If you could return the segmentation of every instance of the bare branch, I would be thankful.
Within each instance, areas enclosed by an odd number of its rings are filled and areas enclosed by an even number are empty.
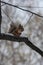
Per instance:
[[[0,1],[0,34],[1,32],[1,18],[2,20],[1,11],[1,0]]]
[[[27,10],[16,5],[13,5],[9,3],[2,1],[0,1],[0,2],[10,6],[15,7],[24,11],[29,12],[33,14],[43,18],[43,16],[40,15],[29,10]]]
[[[0,33],[0,40],[7,40],[17,42],[25,42],[26,44],[27,45],[32,49],[39,53],[43,58],[43,51],[42,51],[31,42],[27,39],[29,38],[23,37],[19,37],[6,34],[2,33]]]

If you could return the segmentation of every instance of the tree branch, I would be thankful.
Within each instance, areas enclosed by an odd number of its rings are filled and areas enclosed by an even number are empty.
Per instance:
[[[27,10],[16,5],[13,5],[9,3],[2,1],[0,1],[0,2],[10,6],[15,7],[24,11],[29,12],[40,17],[43,17],[43,16],[40,15],[29,10]]]
[[[25,44],[29,46],[29,47],[37,52],[43,57],[43,51],[42,51],[31,42],[27,39],[29,38],[23,37],[19,37],[6,34],[2,33],[0,33],[0,40],[7,40],[17,42],[25,42]]]
[[[2,20],[1,11],[1,0],[0,1],[0,34],[1,32],[1,18]]]

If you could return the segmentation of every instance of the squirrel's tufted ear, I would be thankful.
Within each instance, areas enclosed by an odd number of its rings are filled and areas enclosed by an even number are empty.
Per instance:
[[[24,31],[24,29],[22,25],[20,23],[19,25],[19,29],[21,29],[21,31]]]

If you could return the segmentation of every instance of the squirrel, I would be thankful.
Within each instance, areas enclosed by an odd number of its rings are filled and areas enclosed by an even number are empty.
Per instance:
[[[23,26],[20,24],[18,26],[12,22],[10,25],[9,32],[7,33],[11,33],[16,36],[20,36],[21,34],[24,30]]]

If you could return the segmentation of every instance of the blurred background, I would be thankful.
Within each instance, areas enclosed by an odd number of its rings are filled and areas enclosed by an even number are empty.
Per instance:
[[[42,17],[38,17],[38,16],[28,12],[21,10],[17,8],[12,7],[4,4],[3,2],[1,5],[2,19],[1,28],[1,32],[7,34],[11,34],[11,35],[13,34],[9,33],[8,32],[11,22],[15,23],[16,25],[20,24],[24,27],[24,31],[22,32],[21,36],[28,37],[29,40],[35,45],[43,51],[43,18]],[[43,65],[43,57],[42,57],[36,52],[29,47],[23,42],[13,42],[4,40],[0,40],[0,65]],[[42,16],[43,16],[43,0],[1,0],[7,2],[8,3],[12,3],[10,4],[16,5],[24,9],[26,9],[38,14]]]

